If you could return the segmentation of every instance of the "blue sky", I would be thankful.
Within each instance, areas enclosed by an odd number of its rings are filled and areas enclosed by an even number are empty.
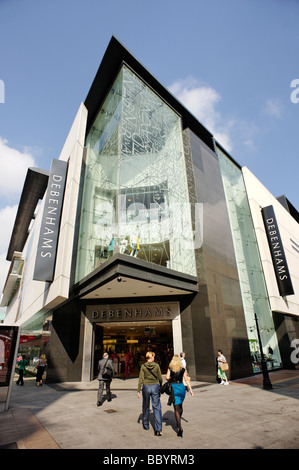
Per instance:
[[[5,260],[12,228],[27,168],[32,165],[49,170],[52,159],[58,157],[80,103],[84,101],[111,37],[115,35],[158,80],[178,97],[219,140],[237,162],[248,167],[276,197],[284,193],[299,210],[298,176],[299,172],[299,59],[299,0],[188,0],[184,2],[175,0],[115,0],[111,2],[99,0],[0,0],[0,225],[0,294],[4,283],[9,265]]]

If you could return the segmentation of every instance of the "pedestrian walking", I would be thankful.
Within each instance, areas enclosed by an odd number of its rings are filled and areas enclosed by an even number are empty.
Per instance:
[[[183,382],[187,391],[189,391],[188,383],[190,383],[190,379],[187,368],[186,359],[185,351],[180,353],[180,357],[182,364],[183,368],[184,368],[188,376],[189,380],[189,381],[187,381],[185,380],[185,376],[183,376]]]
[[[179,355],[174,355],[170,363],[166,376],[166,380],[168,380],[172,385],[174,396],[174,412],[176,420],[177,428],[177,437],[183,437],[183,430],[181,424],[181,419],[183,411],[183,404],[186,394],[186,388],[182,380],[185,379],[192,397],[194,396],[189,378],[186,369],[183,367],[181,359]]]
[[[181,360],[183,367],[183,369],[184,367],[186,371],[187,370],[185,356],[185,352],[181,352],[180,355]]]
[[[225,357],[222,352],[223,351],[219,349],[217,353],[218,354],[217,359],[217,363],[218,367],[217,372],[219,379],[221,380],[220,385],[229,385],[229,382],[226,375],[225,370],[228,370],[228,365]]]
[[[25,354],[22,354],[21,359],[18,363],[19,371],[19,376],[17,381],[16,384],[22,386],[24,385],[24,379],[23,377],[26,372],[26,367],[28,364]]]
[[[43,383],[42,380],[43,375],[46,369],[47,362],[45,354],[42,354],[40,358],[36,364],[34,368],[34,370],[37,369],[36,381],[36,385],[37,387],[42,386]]]
[[[142,420],[144,429],[149,430],[149,414],[150,402],[151,400],[154,418],[154,436],[162,436],[162,411],[160,397],[160,387],[162,384],[162,375],[160,367],[155,361],[155,353],[150,351],[146,355],[147,362],[143,364],[140,368],[137,397],[141,398],[140,392],[142,387],[142,406],[143,416]]]
[[[107,352],[105,352],[102,359],[98,363],[98,377],[99,385],[97,397],[97,406],[101,406],[102,404],[103,393],[104,389],[104,385],[106,384],[106,393],[107,401],[111,402],[111,383],[114,376],[114,370],[113,363],[109,356]]]
[[[113,365],[114,371],[114,377],[119,374],[119,358],[115,351],[113,353],[112,351],[111,357]]]

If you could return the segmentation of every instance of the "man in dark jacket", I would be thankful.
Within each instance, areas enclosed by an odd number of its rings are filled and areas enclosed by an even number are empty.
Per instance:
[[[106,392],[107,400],[111,402],[111,392],[110,388],[111,382],[114,376],[114,370],[112,361],[109,356],[107,352],[103,354],[103,358],[99,361],[98,366],[99,373],[97,378],[99,382],[99,386],[97,398],[97,406],[102,406],[102,399],[105,382],[106,384]],[[109,373],[109,376],[105,374],[106,369]]]

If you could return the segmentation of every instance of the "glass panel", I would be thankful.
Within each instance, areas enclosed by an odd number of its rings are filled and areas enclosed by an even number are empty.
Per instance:
[[[0,390],[0,403],[6,400],[6,391],[1,388],[4,387],[8,387],[15,367],[14,361],[14,357],[17,346],[18,331],[18,327],[16,327],[5,325],[0,325]]]
[[[257,243],[250,210],[242,174],[241,170],[218,148],[217,148],[229,215],[237,263],[244,309],[252,360],[253,371],[258,373],[261,369],[260,362],[261,358],[259,349],[258,338],[254,315],[255,312],[258,318],[263,348],[267,363],[269,369],[277,367],[281,367],[281,359],[271,311],[268,299],[266,287]]]
[[[196,275],[195,267],[192,229],[182,137],[181,121],[179,116],[127,67],[123,66],[104,103],[86,140],[87,154],[80,225],[76,280],[80,280],[116,253],[132,256],[185,273]]]

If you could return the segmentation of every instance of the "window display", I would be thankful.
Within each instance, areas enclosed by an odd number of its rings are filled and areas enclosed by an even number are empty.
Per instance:
[[[124,64],[86,138],[87,155],[83,180],[83,196],[80,217],[80,228],[77,255],[76,282],[82,279],[116,253],[121,253],[192,275],[196,275],[193,243],[193,235],[182,136],[181,117],[172,109]]]

